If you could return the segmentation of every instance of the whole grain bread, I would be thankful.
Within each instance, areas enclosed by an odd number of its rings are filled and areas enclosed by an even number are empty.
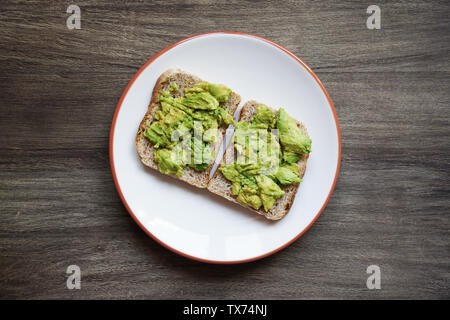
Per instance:
[[[163,91],[168,90],[173,82],[177,82],[178,90],[170,92],[175,96],[183,96],[186,89],[192,87],[197,83],[206,82],[195,75],[190,74],[178,69],[169,69],[160,75],[154,87],[148,109],[139,126],[135,141],[138,153],[143,164],[158,171],[158,165],[154,159],[154,150],[153,146],[143,134],[152,122],[156,111],[161,108],[159,101],[159,96]],[[172,175],[172,177],[179,179],[199,188],[206,188],[209,181],[209,176],[214,164],[213,160],[210,165],[206,170],[199,172],[187,166],[183,169],[183,175],[179,177]],[[219,104],[232,115],[233,115],[241,100],[240,96],[232,91],[230,98],[227,102]],[[217,156],[222,140],[227,127],[221,127],[218,132],[218,139],[211,146]]]
[[[236,199],[232,194],[231,182],[224,177],[220,170],[217,170],[214,174],[207,187],[210,192],[214,193],[251,210],[271,220],[278,220],[284,217],[289,211],[292,205],[299,187],[300,183],[291,184],[286,186],[282,186],[282,188],[285,193],[281,198],[276,201],[272,209],[266,212],[262,209],[256,210],[240,203]],[[239,121],[249,121],[256,112],[257,107],[262,104],[256,101],[248,101],[242,108]],[[228,163],[233,163],[235,158],[234,149],[234,144],[231,138],[231,140],[222,159],[221,164]],[[299,167],[299,177],[303,178],[306,169],[306,165],[309,155],[310,154],[304,154],[297,163]],[[302,132],[309,137],[306,128],[302,123],[298,122],[298,126]]]

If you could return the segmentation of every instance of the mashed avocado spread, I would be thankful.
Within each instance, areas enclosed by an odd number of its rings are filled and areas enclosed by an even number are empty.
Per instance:
[[[188,166],[198,171],[203,171],[208,168],[215,155],[210,145],[217,139],[217,130],[222,124],[234,124],[232,116],[228,111],[221,107],[221,104],[228,101],[232,90],[221,84],[199,83],[190,88],[186,89],[184,97],[175,96],[170,94],[179,90],[177,82],[172,82],[167,90],[161,93],[159,97],[161,108],[155,112],[154,120],[143,134],[153,145],[155,150],[154,157],[160,172],[179,176],[183,175],[183,167]]]
[[[256,210],[263,207],[266,212],[273,207],[276,201],[284,195],[282,186],[300,182],[299,169],[297,162],[303,154],[311,152],[311,140],[299,129],[295,120],[290,117],[284,109],[280,109],[276,118],[273,111],[264,105],[259,105],[255,114],[249,122],[237,122],[233,138],[234,146],[237,153],[237,158],[234,164],[222,164],[219,169],[226,178],[232,182],[232,194],[237,197],[237,201]]]

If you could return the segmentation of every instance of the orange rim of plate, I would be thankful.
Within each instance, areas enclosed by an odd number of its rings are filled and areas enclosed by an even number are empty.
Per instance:
[[[314,223],[322,213],[327,205],[335,187],[339,173],[341,158],[341,136],[339,124],[335,108],[333,103],[328,93],[322,83],[314,72],[299,58],[290,51],[282,46],[272,41],[259,36],[246,33],[229,31],[218,31],[199,34],[188,37],[178,41],[168,46],[149,59],[138,71],[129,82],[122,95],[116,107],[110,130],[109,149],[110,165],[116,189],[126,209],[133,219],[145,233],[157,242],[166,248],[184,257],[207,263],[222,264],[234,264],[250,262],[264,258],[273,254],[287,247],[303,235]],[[124,197],[118,181],[115,169],[113,153],[113,148],[114,134],[117,117],[121,108],[123,101],[129,90],[141,73],[159,57],[168,51],[177,46],[188,41],[208,35],[223,34],[242,35],[252,37],[263,41],[282,50],[298,62],[315,80],[320,87],[328,101],[331,110],[333,114],[337,130],[338,140],[338,160],[334,180],[327,197],[321,208],[311,222],[299,234],[289,241],[281,246],[267,253],[254,257],[246,259],[229,261],[211,260],[201,258],[184,253],[170,246],[159,239],[155,236],[144,226],[141,223],[134,214]]]

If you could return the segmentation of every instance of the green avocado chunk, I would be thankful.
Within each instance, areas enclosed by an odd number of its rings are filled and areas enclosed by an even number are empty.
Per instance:
[[[187,107],[194,109],[207,110],[212,110],[216,109],[219,105],[219,103],[215,97],[213,96],[208,92],[200,92],[196,93],[187,93],[181,103]]]
[[[302,134],[298,128],[296,123],[282,108],[276,118],[274,112],[265,105],[259,105],[256,110],[255,114],[249,122],[237,122],[233,140],[235,149],[238,155],[236,162],[232,164],[223,164],[219,168],[225,178],[232,183],[231,191],[233,196],[237,196],[237,201],[256,210],[262,207],[266,211],[272,209],[278,199],[284,195],[283,186],[300,182],[298,161],[306,149],[310,153],[311,140]],[[272,129],[278,129],[280,144],[276,135],[272,134]]]
[[[227,165],[222,165],[219,169],[222,173],[229,181],[234,182],[239,182],[241,181],[240,172],[238,171],[237,170],[234,164],[231,164]]]
[[[216,84],[208,83],[208,85],[207,89],[211,95],[212,95],[220,102],[225,102],[229,100],[232,90],[227,87],[221,84]]]
[[[274,112],[266,106],[265,105],[261,105],[257,107],[257,110],[255,114],[252,118],[250,122],[252,127],[257,128],[267,129],[268,128],[274,128],[276,124],[276,121],[274,116]]]
[[[177,82],[173,82],[170,86],[169,89],[171,91],[178,91],[179,87],[178,88]]]
[[[298,154],[307,153],[311,153],[311,140],[304,134],[301,131],[298,127],[296,122],[289,116],[285,110],[281,108],[279,111],[277,121],[277,127],[279,131],[280,141],[285,150],[289,152],[293,152]]]
[[[283,161],[285,161],[287,163],[296,163],[300,159],[300,155],[296,153],[287,151],[283,152]]]
[[[296,162],[291,164],[287,164],[279,167],[277,172],[275,175],[276,179],[282,184],[285,185],[303,181],[299,177],[299,168]]]
[[[198,171],[205,171],[214,159],[215,154],[210,145],[212,142],[216,141],[218,133],[217,129],[223,125],[234,124],[232,115],[221,105],[231,97],[231,90],[225,86],[208,83],[199,83],[190,88],[186,89],[184,97],[171,96],[171,92],[176,93],[179,89],[177,82],[173,82],[168,85],[168,90],[161,93],[159,97],[160,108],[155,112],[153,121],[144,132],[143,136],[148,139],[155,149],[155,160],[158,164],[158,168],[162,173],[180,176],[183,174],[183,167],[188,166]]]
[[[265,211],[270,210],[273,206],[276,200],[280,198],[284,195],[284,191],[270,178],[266,176],[256,176],[255,178],[258,186],[260,190],[260,195]]]
[[[184,173],[182,169],[183,163],[178,161],[174,160],[172,156],[172,151],[168,149],[160,149],[155,151],[155,160],[158,164],[159,171],[165,174],[170,174],[180,176]]]
[[[261,197],[252,192],[249,192],[243,189],[243,190],[238,193],[237,200],[241,203],[243,203],[251,207],[256,210],[257,210],[261,207],[262,203]]]
[[[216,84],[204,82],[205,83],[200,83],[196,84],[193,88],[188,89],[187,92],[199,92],[203,91],[208,92],[219,102],[224,102],[228,101],[231,96],[232,91],[231,90],[231,89],[221,84]]]

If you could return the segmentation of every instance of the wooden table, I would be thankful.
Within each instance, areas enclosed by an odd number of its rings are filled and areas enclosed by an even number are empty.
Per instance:
[[[195,298],[297,299],[302,298],[450,298],[450,61],[450,3],[446,1],[427,1],[377,2],[381,9],[381,30],[368,30],[366,24],[368,3],[357,1],[322,2],[316,1],[262,2],[219,1],[142,2],[80,0],[81,30],[68,30],[66,7],[74,1],[38,2],[8,0],[0,2],[0,204],[0,298]],[[108,147],[109,131],[115,107],[127,83],[142,64],[167,45],[190,35],[217,30],[234,30],[263,36],[284,46],[304,60],[319,76],[334,101],[342,130],[342,166],[337,186],[324,213],[307,233],[286,249],[263,260],[241,265],[211,265],[189,260],[167,250],[148,237],[132,220],[122,204],[115,189],[109,165]],[[81,267],[81,290],[68,290],[66,268],[73,263]],[[381,290],[368,290],[366,268],[373,264],[381,267]]]

